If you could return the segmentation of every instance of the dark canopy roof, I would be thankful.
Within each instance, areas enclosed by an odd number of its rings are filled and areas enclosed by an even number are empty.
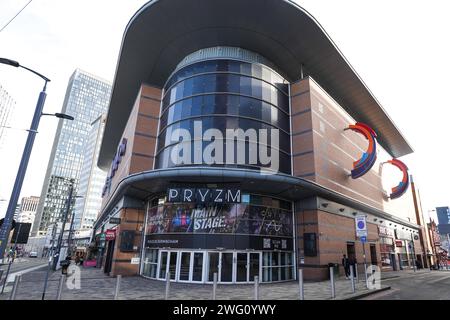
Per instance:
[[[132,18],[126,28],[123,38],[117,66],[106,126],[98,163],[100,167],[107,169],[114,155],[140,85],[144,83],[154,86],[161,87],[179,62],[187,55],[199,49],[216,46],[231,46],[240,47],[260,54],[275,64],[287,79],[294,81],[299,79],[302,63],[307,74],[312,77],[357,121],[368,123],[377,133],[379,142],[394,158],[413,152],[411,147],[383,109],[379,103],[318,22],[305,10],[289,0],[153,0],[144,5]]]
[[[262,175],[259,171],[234,168],[200,167],[183,167],[177,168],[160,169],[137,173],[123,178],[112,192],[95,225],[98,226],[112,212],[120,199],[125,196],[143,200],[141,207],[145,199],[159,195],[164,192],[170,187],[188,181],[194,185],[198,183],[226,184],[231,183],[244,191],[250,190],[256,194],[266,194],[288,200],[295,201],[315,196],[330,200],[363,212],[372,214],[409,227],[417,229],[418,225],[406,221],[394,215],[381,210],[338,192],[329,189],[309,180],[281,173],[272,175]]]

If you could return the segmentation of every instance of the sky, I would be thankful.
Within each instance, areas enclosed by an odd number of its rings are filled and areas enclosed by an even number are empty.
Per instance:
[[[448,168],[450,132],[448,128],[450,109],[448,96],[450,68],[450,43],[448,39],[450,28],[450,1],[446,0],[384,0],[372,1],[350,0],[298,0],[297,2],[318,20],[411,144],[415,153],[399,158],[407,164],[419,190],[425,215],[436,206],[450,206],[450,192],[448,186],[450,172]],[[0,34],[0,57],[10,58],[43,74],[51,79],[48,88],[48,95],[45,105],[45,112],[53,113],[61,110],[68,81],[74,70],[80,68],[112,82],[124,28],[133,14],[148,1],[142,0],[33,0],[29,6],[7,27]],[[17,129],[9,129],[0,153],[0,218],[5,213],[8,200],[13,186],[27,133],[24,129],[29,127],[38,95],[44,82],[26,70],[0,65],[0,83],[18,103],[10,125]],[[22,190],[21,196],[40,195],[58,120],[53,117],[42,117]],[[0,29],[26,4],[29,0],[0,0]]]

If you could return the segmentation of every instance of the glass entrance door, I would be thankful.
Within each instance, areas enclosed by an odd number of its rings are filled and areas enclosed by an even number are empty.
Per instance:
[[[220,267],[220,277],[219,281],[222,282],[233,282],[233,253],[231,252],[225,252],[227,253],[222,252],[220,262],[221,262]]]
[[[202,252],[193,252],[192,281],[195,282],[203,282],[203,271],[204,253]]]
[[[177,260],[178,252],[174,251],[172,251],[171,253],[170,251],[169,262],[169,266],[170,278],[171,280],[175,280],[176,278],[177,264]]]
[[[247,282],[248,280],[248,254],[239,252],[236,255],[236,282]]]
[[[160,262],[158,274],[158,279],[166,279],[166,276],[167,272],[170,272],[170,279],[173,280],[177,279],[177,264],[178,252],[176,251],[161,251],[160,254]]]
[[[158,275],[158,279],[166,279],[166,275],[168,263],[168,252],[166,251],[161,251],[160,254],[160,258],[159,260],[160,262]]]
[[[244,283],[253,282],[256,275],[261,277],[262,263],[262,252],[221,252],[191,251],[159,250],[158,268],[156,274],[158,279],[165,280],[167,272],[170,272],[170,279],[182,282],[196,282],[200,283],[207,282],[213,282],[214,272],[218,275],[218,282],[223,283]]]
[[[260,265],[261,253],[249,253],[249,268],[248,266],[249,272],[249,281],[252,282],[254,281],[254,277],[257,276],[261,279],[260,272]]]
[[[179,277],[179,281],[190,281],[191,265],[191,252],[180,252],[180,258]]]
[[[219,273],[219,264],[220,260],[219,259],[220,257],[218,252],[208,252],[208,281],[211,282],[213,281],[214,273]]]

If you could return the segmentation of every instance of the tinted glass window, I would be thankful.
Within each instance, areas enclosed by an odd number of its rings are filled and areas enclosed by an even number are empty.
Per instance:
[[[200,122],[202,133],[209,129],[216,129],[223,135],[216,138],[222,143],[223,159],[227,157],[226,152],[232,150],[233,154],[229,154],[229,159],[235,158],[235,163],[226,163],[225,166],[252,168],[257,168],[264,165],[261,160],[252,161],[252,151],[259,155],[264,153],[257,149],[273,147],[279,154],[279,167],[282,172],[290,173],[290,145],[289,102],[287,94],[287,85],[281,77],[269,68],[260,64],[254,64],[239,61],[219,59],[198,62],[187,66],[174,73],[165,85],[156,159],[156,167],[161,168],[189,164],[179,163],[178,160],[203,150],[194,150],[194,126]],[[247,141],[243,145],[246,149],[245,162],[238,161],[238,140],[227,140],[226,133],[227,129],[255,130],[260,147],[256,147]],[[186,129],[190,136],[186,138],[172,135],[178,129]],[[279,131],[279,141],[271,141],[271,134],[275,128]],[[201,145],[203,149],[210,147],[211,141],[203,141]],[[267,130],[267,140],[260,133],[260,129]],[[220,155],[220,152],[213,151],[211,155]],[[222,166],[224,161],[213,164]],[[186,150],[187,142],[192,144]],[[266,155],[272,155],[269,148]],[[214,135],[212,141],[217,140]],[[181,153],[185,149],[186,154]]]

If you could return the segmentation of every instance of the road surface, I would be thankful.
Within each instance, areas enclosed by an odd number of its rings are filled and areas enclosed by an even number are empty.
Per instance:
[[[428,272],[421,272],[417,274],[411,274],[394,278],[382,280],[382,284],[390,286],[392,288],[386,291],[371,295],[361,299],[362,300],[450,300],[450,271],[430,271]]]

